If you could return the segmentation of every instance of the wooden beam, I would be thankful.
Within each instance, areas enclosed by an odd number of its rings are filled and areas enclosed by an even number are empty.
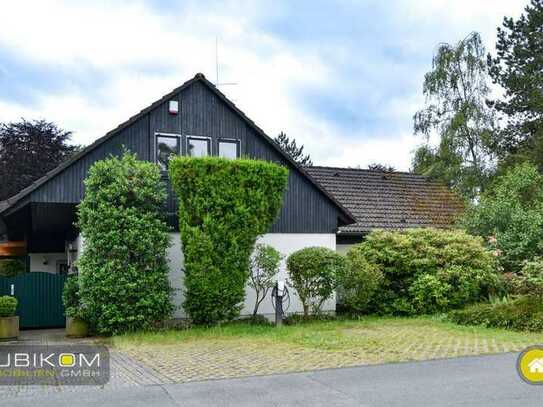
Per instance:
[[[27,254],[26,241],[8,241],[6,242],[0,242],[0,256],[21,256]]]

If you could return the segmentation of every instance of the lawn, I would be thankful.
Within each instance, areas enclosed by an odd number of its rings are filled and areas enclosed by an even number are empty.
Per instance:
[[[111,338],[111,346],[144,364],[159,373],[166,381],[177,382],[278,373],[370,364],[429,359],[518,351],[530,345],[543,342],[543,334],[516,332],[478,327],[465,327],[431,318],[379,318],[370,317],[359,320],[343,320],[311,323],[293,326],[275,327],[234,324],[219,327],[130,334]]]

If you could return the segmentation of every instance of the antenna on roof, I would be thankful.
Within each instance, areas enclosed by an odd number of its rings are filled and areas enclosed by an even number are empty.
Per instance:
[[[218,42],[218,37],[216,37],[215,46],[215,59],[216,59],[215,63],[216,73],[216,77],[215,86],[218,88],[222,86],[233,86],[239,84],[236,82],[225,82],[221,83],[219,80],[219,54],[218,47],[219,49]]]

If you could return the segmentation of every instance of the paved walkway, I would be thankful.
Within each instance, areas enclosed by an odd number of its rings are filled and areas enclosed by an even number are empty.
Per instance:
[[[9,406],[18,407],[34,406],[46,407],[101,406],[129,407],[180,406],[308,406],[312,407],[325,406],[445,406],[484,406],[500,407],[518,406],[529,407],[542,405],[543,395],[543,386],[530,386],[519,379],[515,369],[516,353],[499,355],[462,358],[324,370],[314,372],[168,385],[154,385],[83,392],[76,396],[67,394],[45,395],[37,397],[22,397],[6,400]]]
[[[102,390],[107,390],[137,386],[156,385],[154,384],[165,383],[167,379],[153,369],[143,365],[127,355],[117,351],[110,351],[110,381],[104,386],[31,386],[27,385],[13,386],[0,386],[0,400],[9,398],[53,394],[66,392],[70,393],[77,392],[85,392],[99,389]],[[66,338],[64,329],[50,330],[34,330],[22,331],[18,342],[1,342],[0,346],[11,343],[19,345],[64,345],[69,346],[94,343],[93,339],[74,339]]]

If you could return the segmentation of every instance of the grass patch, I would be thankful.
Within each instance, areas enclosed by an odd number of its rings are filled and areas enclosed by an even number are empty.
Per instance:
[[[434,317],[401,318],[397,317],[366,317],[358,320],[319,321],[277,328],[272,326],[241,324],[227,324],[211,327],[194,327],[189,329],[131,333],[111,338],[111,343],[115,348],[123,349],[162,345],[177,345],[197,341],[233,341],[287,344],[326,350],[347,350],[367,346],[392,346],[398,342],[407,347],[417,341],[430,344],[437,341],[450,340],[465,341],[476,337],[485,340],[503,342],[520,342],[539,343],[543,341],[543,334],[518,332],[474,326],[462,326]],[[388,350],[383,348],[384,353]],[[397,337],[401,334],[402,338]]]

